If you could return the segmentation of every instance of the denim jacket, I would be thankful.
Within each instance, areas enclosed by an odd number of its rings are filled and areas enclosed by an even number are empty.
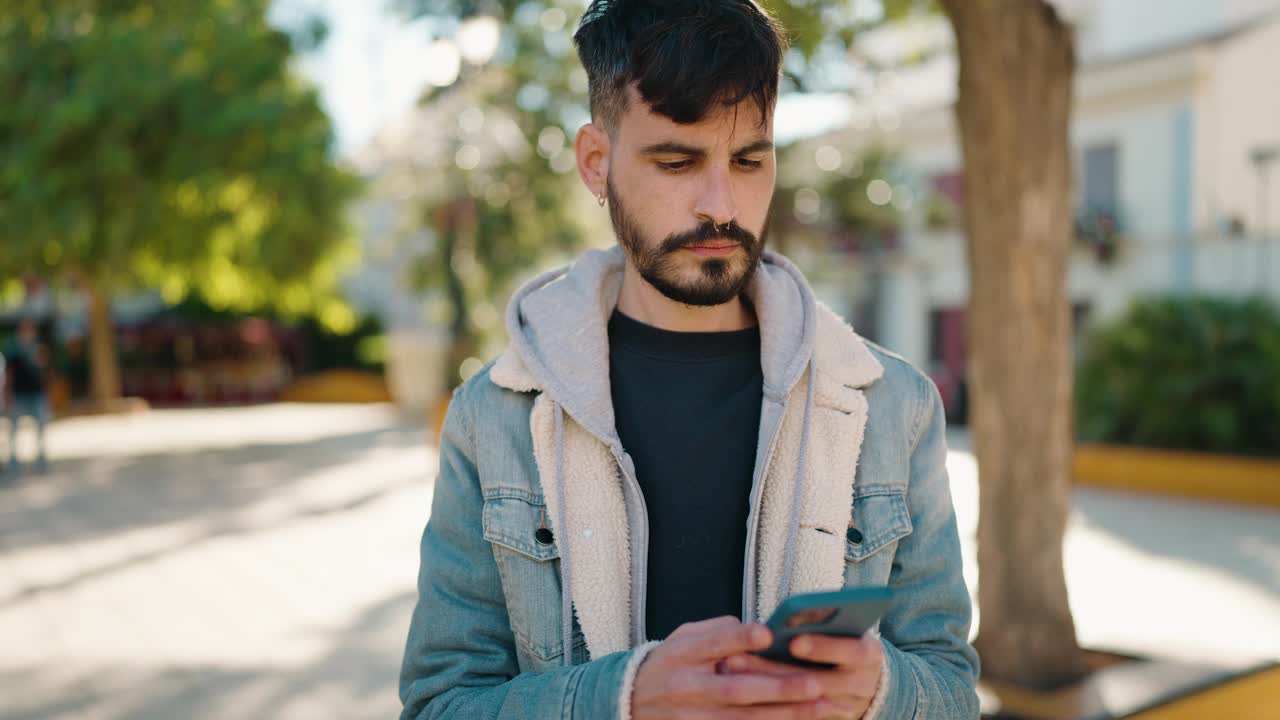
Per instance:
[[[628,718],[635,671],[654,644],[644,634],[648,525],[635,470],[615,431],[609,390],[607,321],[617,302],[624,262],[621,249],[586,252],[571,266],[536,278],[514,295],[506,317],[511,346],[455,392],[443,429],[431,514],[422,538],[418,602],[412,616],[400,678],[403,718]],[[784,257],[766,252],[747,290],[760,324],[764,390],[743,575],[743,622],[763,622],[786,596],[847,586],[890,585],[897,599],[875,628],[884,649],[880,683],[866,718],[977,719],[977,657],[967,639],[972,616],[946,470],[945,422],[939,394],[931,381],[903,359],[863,339],[814,297],[800,272]]]

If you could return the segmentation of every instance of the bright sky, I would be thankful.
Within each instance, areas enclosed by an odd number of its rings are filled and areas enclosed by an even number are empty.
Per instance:
[[[386,0],[275,0],[271,15],[273,21],[287,24],[301,12],[317,12],[329,19],[330,35],[321,50],[299,62],[301,71],[320,87],[323,102],[337,129],[339,154],[346,155],[355,151],[372,138],[379,128],[412,107],[426,85],[427,59],[432,37],[429,29],[421,23],[410,24],[386,10]],[[848,118],[847,104],[842,96],[783,96],[775,122],[775,139],[780,143],[821,132],[844,123]]]

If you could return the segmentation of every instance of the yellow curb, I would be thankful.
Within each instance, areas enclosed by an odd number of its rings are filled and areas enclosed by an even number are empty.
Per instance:
[[[1280,461],[1201,453],[1096,445],[1079,445],[1074,456],[1073,471],[1076,482],[1083,485],[1120,490],[1155,493],[1280,508]]]
[[[1198,691],[1186,698],[1172,702],[1167,705],[1130,716],[1132,720],[1202,720],[1218,718],[1265,720],[1280,720],[1280,667],[1280,666],[1242,678],[1229,681],[1218,686]]]
[[[320,403],[376,403],[389,402],[391,398],[384,378],[374,373],[352,370],[331,370],[301,377],[281,391],[280,400],[285,402]]]

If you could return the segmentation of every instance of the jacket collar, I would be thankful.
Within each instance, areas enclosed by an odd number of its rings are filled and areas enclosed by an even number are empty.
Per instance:
[[[512,344],[498,359],[489,374],[495,385],[519,392],[551,392],[573,418],[608,445],[617,444],[608,380],[608,319],[616,306],[621,284],[623,251],[616,246],[608,250],[589,251],[570,267],[549,272],[525,285],[513,298],[506,317]],[[863,388],[882,376],[883,369],[860,336],[831,310],[814,298],[798,269],[783,256],[767,251],[747,291],[756,309],[761,328],[761,361],[766,393],[780,400],[794,387],[812,353],[821,374],[848,388]],[[573,312],[572,322],[537,322],[541,315],[561,318]],[[598,301],[595,307],[576,313],[571,310],[593,296]],[[568,363],[567,367],[551,367],[557,361]]]
[[[818,328],[814,351],[820,375],[841,386],[858,389],[870,385],[882,376],[883,368],[864,341],[851,327],[824,304],[817,302]],[[509,349],[500,355],[491,369],[490,378],[497,386],[517,392],[543,392],[546,388],[527,368],[518,354]],[[820,394],[824,386],[818,385]]]

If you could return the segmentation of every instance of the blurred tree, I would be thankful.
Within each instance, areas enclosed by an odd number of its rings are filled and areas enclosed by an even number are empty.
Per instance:
[[[0,136],[0,275],[33,272],[80,284],[89,299],[92,398],[105,404],[120,394],[120,381],[110,313],[111,296],[121,290],[157,286],[172,303],[195,289],[216,306],[245,308],[270,304],[287,314],[317,312],[336,326],[353,324],[349,310],[328,293],[348,244],[343,208],[359,186],[330,160],[331,130],[313,92],[290,73],[291,39],[265,23],[266,0],[59,0],[9,0],[0,16]],[[301,41],[318,42],[324,34],[313,21]]]
[[[573,52],[567,34],[543,30],[556,18],[518,17],[504,28],[504,54],[493,64],[467,63],[456,82],[428,94],[422,101],[446,110],[432,130],[446,137],[435,182],[419,186],[420,217],[436,239],[413,270],[421,286],[442,290],[446,302],[449,343],[444,366],[446,388],[453,388],[478,367],[486,340],[502,333],[499,305],[519,275],[537,267],[543,259],[562,253],[567,255],[581,248],[587,239],[572,199],[582,197],[575,177],[571,132],[586,115],[585,93],[576,92],[569,62]],[[472,23],[495,23],[490,17]]]
[[[797,243],[809,244],[819,250],[841,250],[873,253],[901,229],[902,215],[884,198],[876,197],[875,181],[886,183],[897,174],[897,156],[885,146],[872,145],[855,154],[828,146],[820,147],[813,158],[800,158],[795,163],[790,157],[795,153],[809,150],[792,144],[777,149],[779,172],[769,220],[770,243],[783,254],[791,252]],[[814,163],[820,171],[816,176],[811,169]]]

